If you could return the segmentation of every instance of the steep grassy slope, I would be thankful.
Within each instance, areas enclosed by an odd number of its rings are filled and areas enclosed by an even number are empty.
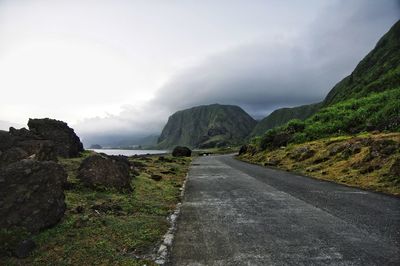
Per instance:
[[[293,119],[298,119],[303,120],[309,117],[319,110],[321,103],[315,103],[317,104],[304,105],[296,107],[290,108],[281,108],[274,111],[269,115],[260,121],[252,131],[251,136],[258,136],[264,134],[268,130],[273,128],[284,124]]]
[[[322,109],[311,117],[304,121],[296,120],[292,120],[285,125],[269,130],[260,138],[253,140],[261,151],[267,149],[272,150],[291,143],[300,143],[330,136],[337,136],[347,134],[353,134],[365,131],[371,131],[375,130],[384,131],[400,131],[400,87],[395,89],[373,94],[359,99],[351,99]]]
[[[239,106],[212,104],[214,105],[208,105],[195,107],[177,112],[169,117],[168,121],[161,134],[158,143],[158,148],[171,148],[177,145],[182,145],[191,147],[208,148],[219,146],[223,146],[241,143],[249,134],[257,122],[252,118],[243,110]]]
[[[399,86],[400,82],[400,20],[392,26],[392,27],[379,41],[374,49],[360,62],[352,73],[336,85],[328,94],[323,102],[323,106],[328,106],[338,102],[352,98],[362,97],[374,92],[378,92]]]
[[[400,20],[392,26],[392,27],[379,41],[375,47],[357,66],[351,74],[335,85],[322,102],[317,104],[305,105],[299,107],[278,109],[262,120],[259,123],[252,132],[251,136],[260,136],[268,130],[286,123],[292,119],[298,119],[303,120],[309,117],[315,113],[321,108],[328,107],[332,105],[346,100],[368,96],[369,94],[395,88],[400,85]]]

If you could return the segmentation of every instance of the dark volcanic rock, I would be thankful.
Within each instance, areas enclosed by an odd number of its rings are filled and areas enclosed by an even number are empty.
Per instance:
[[[32,251],[36,248],[36,246],[35,242],[31,239],[27,239],[22,241],[15,247],[14,254],[17,258],[25,258],[29,256]]]
[[[390,176],[396,177],[400,177],[400,158],[397,158],[392,165],[389,171]]]
[[[34,139],[38,140],[43,139],[43,138],[31,131],[25,128],[17,129],[10,127],[9,132],[9,134],[18,140],[25,140],[29,139],[30,140]]]
[[[293,151],[293,152],[290,157],[295,160],[298,161],[302,161],[310,158],[314,156],[316,152],[308,147],[300,147]]]
[[[19,161],[28,157],[29,157],[29,154],[24,149],[17,147],[13,147],[1,152],[0,157],[0,166],[6,165],[11,163]]]
[[[0,151],[3,151],[10,148],[14,145],[15,139],[10,133],[6,131],[0,130]]]
[[[181,146],[176,146],[178,147],[175,147],[172,153],[172,156],[177,157],[190,157],[191,155],[191,150],[189,148]]]
[[[370,161],[376,158],[384,158],[389,156],[397,152],[398,146],[398,145],[395,141],[391,140],[376,140],[372,142],[371,141],[369,152],[364,158],[363,161],[366,162]]]
[[[57,161],[57,154],[55,150],[54,142],[50,140],[46,140],[34,133],[24,128],[20,129],[16,129],[11,127],[9,132],[1,131],[0,134],[0,164],[3,165],[18,161],[22,159],[31,158],[42,161]]]
[[[239,153],[237,154],[242,155],[246,153],[247,153],[248,147],[248,145],[242,145],[240,148]]]
[[[57,161],[57,155],[58,155],[53,142],[49,140],[20,140],[22,141],[18,141],[15,145],[21,148],[24,150],[31,156],[33,155],[35,159],[42,161]]]
[[[375,154],[379,156],[386,156],[391,155],[396,152],[397,148],[398,150],[398,145],[395,141],[391,140],[377,140],[371,143],[371,154]]]
[[[162,176],[156,174],[152,174],[150,178],[156,181],[158,181],[162,180]]]
[[[0,166],[2,166],[19,161],[23,159],[35,159],[39,161],[57,161],[57,158],[54,146],[51,141],[43,140],[27,140],[23,141],[16,141],[13,147],[2,151],[0,151]]]
[[[118,158],[120,159],[113,159],[105,155],[95,154],[85,159],[82,163],[79,168],[78,177],[86,186],[93,188],[104,188],[111,187],[115,188],[119,190],[133,190],[130,184],[131,178],[129,168],[124,159]]]
[[[47,118],[43,119],[29,119],[28,124],[30,131],[35,134],[45,139],[50,140],[54,142],[56,152],[58,156],[65,157],[75,157],[79,156],[79,153],[83,151],[83,146],[79,138],[75,133],[73,129],[69,127],[65,122]]]
[[[355,139],[348,142],[337,144],[333,144],[329,146],[328,150],[329,152],[329,156],[334,156],[340,153],[342,153],[340,155],[343,159],[347,159],[351,156],[360,152],[364,144],[365,145],[366,145],[364,140]]]
[[[257,151],[256,147],[255,147],[251,145],[245,145],[241,146],[241,147],[239,151],[239,155],[242,155],[248,153],[252,155],[254,155]]]
[[[42,162],[31,160],[24,160],[10,164],[2,168],[0,172],[0,228],[9,228],[13,226],[20,226],[24,227],[31,232],[35,232],[41,229],[46,228],[55,224],[62,218],[66,207],[64,201],[63,185],[66,181],[67,175],[63,168],[55,162],[46,161]]]

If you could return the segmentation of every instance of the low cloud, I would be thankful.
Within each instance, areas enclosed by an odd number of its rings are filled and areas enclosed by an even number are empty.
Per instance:
[[[261,40],[226,51],[207,58],[196,66],[175,75],[157,92],[156,97],[140,108],[125,106],[120,115],[87,119],[77,125],[78,130],[84,134],[109,134],[121,132],[128,134],[151,134],[160,132],[169,115],[178,110],[196,105],[218,103],[239,105],[256,118],[261,118],[277,108],[294,106],[320,101],[333,86],[352,71],[356,65],[374,46],[379,39],[399,17],[400,11],[398,1],[339,1],[321,14],[309,28],[305,29],[296,36],[266,36],[265,40]]]

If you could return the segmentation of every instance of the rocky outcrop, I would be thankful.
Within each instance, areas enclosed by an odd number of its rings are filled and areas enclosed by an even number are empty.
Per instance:
[[[53,225],[57,223],[62,217],[66,207],[64,201],[63,185],[66,183],[67,175],[64,169],[55,162],[30,160],[22,160],[17,162],[9,164],[3,167],[0,172],[0,228],[7,228],[15,226],[24,227],[31,232],[35,232]]]
[[[84,160],[79,168],[78,175],[77,177],[82,181],[85,186],[92,188],[108,188],[110,187],[115,188],[121,191],[127,190],[130,191],[132,190],[131,183],[130,166],[128,160],[122,156],[108,156],[101,154],[96,154],[89,157]]]
[[[14,250],[14,255],[18,258],[24,258],[28,257],[31,253],[36,247],[36,243],[31,239],[26,239],[18,243]]]
[[[172,156],[177,157],[189,157],[191,156],[191,152],[192,152],[189,148],[181,146],[176,146],[178,147],[175,147],[172,153]]]
[[[10,132],[2,131],[0,133],[0,166],[7,165],[27,158],[34,159],[41,161],[57,161],[57,155],[52,141],[48,140],[43,140],[36,135],[29,133],[25,133],[29,130],[23,129],[17,130],[13,128],[10,128]]]
[[[39,136],[44,139],[53,141],[57,155],[63,157],[69,158],[70,157],[76,157],[84,150],[79,138],[75,133],[73,129],[68,126],[65,122],[47,118],[42,119],[29,119],[28,126],[31,132]]]
[[[63,167],[56,163],[57,156],[68,157],[78,156],[83,149],[81,142],[72,129],[68,127],[66,123],[50,119],[30,119],[28,124],[30,129],[16,129],[11,127],[9,131],[0,131],[0,228],[24,227],[31,232],[36,232],[56,224],[62,217],[65,211],[64,188],[67,182],[67,175]]]
[[[300,147],[296,149],[295,149],[291,155],[290,156],[291,159],[298,161],[303,161],[310,158],[314,156],[316,152],[308,147]]]
[[[82,143],[71,128],[64,122],[45,118],[47,119],[30,119],[28,123],[30,130],[24,128],[20,129],[10,128],[9,132],[5,131],[0,131],[0,167],[24,159],[35,159],[41,161],[57,161],[57,156],[66,157],[77,157],[83,149]]]
[[[98,144],[92,144],[90,147],[90,149],[102,149],[102,146]]]
[[[162,131],[158,141],[158,147],[162,149],[168,149],[177,146],[186,146],[190,148],[208,148],[242,144],[244,140],[255,126],[257,122],[238,106],[228,105],[213,104],[209,105],[199,106],[184,110],[179,111],[170,116],[167,123]]]

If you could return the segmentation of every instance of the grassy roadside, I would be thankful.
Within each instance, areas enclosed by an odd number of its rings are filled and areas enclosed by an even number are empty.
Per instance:
[[[238,157],[241,160],[265,166],[271,166],[320,179],[332,181],[347,185],[386,193],[399,196],[400,194],[400,176],[394,173],[393,164],[400,162],[400,133],[379,133],[375,134],[365,133],[354,136],[350,136],[332,137],[304,143],[300,144],[291,144],[286,147],[270,151],[257,151],[254,149],[245,153]]]
[[[76,177],[77,170],[83,158],[69,159],[64,159],[60,161],[67,171],[71,188],[65,191],[67,209],[63,220],[53,228],[48,229],[33,237],[37,247],[32,255],[25,259],[18,259],[11,257],[1,258],[0,265],[144,265],[154,265],[151,258],[161,239],[168,229],[169,225],[166,218],[174,209],[180,198],[180,189],[183,183],[191,160],[187,158],[174,158],[170,156],[153,156],[149,157],[130,158],[138,167],[138,175],[131,180],[134,191],[130,193],[120,193],[114,190],[95,191],[81,186]],[[152,180],[162,178],[158,181]]]

